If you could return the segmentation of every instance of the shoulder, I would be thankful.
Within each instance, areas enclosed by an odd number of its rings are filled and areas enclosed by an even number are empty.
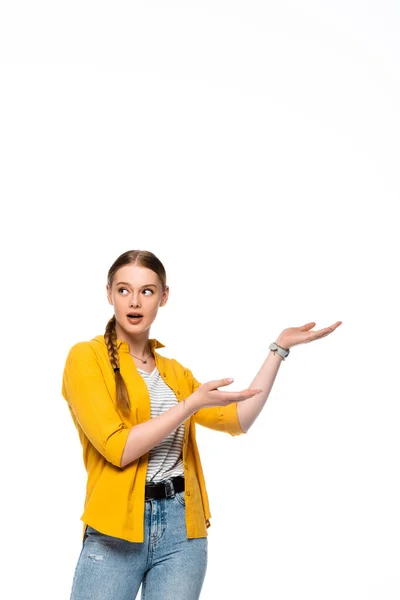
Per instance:
[[[87,341],[81,341],[77,342],[72,346],[70,347],[67,358],[95,358],[103,353],[107,351],[103,336],[97,336],[91,340]],[[100,341],[102,337],[103,341]]]

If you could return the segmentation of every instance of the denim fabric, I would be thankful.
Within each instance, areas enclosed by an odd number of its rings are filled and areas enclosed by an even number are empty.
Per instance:
[[[208,537],[187,539],[185,521],[185,498],[183,490],[171,497],[155,499],[145,501],[144,543],[132,542],[123,539],[106,535],[88,526],[74,574],[70,600],[135,600],[141,584],[141,600],[198,600],[206,573],[208,553]]]

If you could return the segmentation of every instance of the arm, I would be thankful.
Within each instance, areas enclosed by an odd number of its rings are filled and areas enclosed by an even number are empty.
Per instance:
[[[99,453],[108,461],[116,466],[120,466],[121,456],[128,436],[129,430],[115,407],[107,387],[95,353],[87,342],[79,342],[70,349],[64,368],[62,384],[62,393],[83,432]]]
[[[252,388],[261,388],[263,392],[253,397],[239,403],[237,408],[240,424],[244,431],[247,432],[258,416],[263,408],[268,398],[277,374],[282,360],[279,354],[270,351],[268,355],[250,386]]]
[[[239,403],[238,408],[240,422],[242,426],[247,432],[260,413],[266,402],[274,382],[281,363],[283,359],[276,353],[271,351],[261,367],[255,378],[252,382],[251,387],[256,387],[263,390],[262,393]],[[298,327],[291,327],[283,330],[276,340],[276,344],[288,349],[296,345],[313,341],[329,335],[338,327],[343,323],[339,320],[330,326],[316,331],[311,331],[316,322],[310,322]]]
[[[118,467],[122,468],[139,457],[164,439],[182,423],[194,413],[189,402],[182,402],[168,410],[160,416],[130,428],[124,423],[115,406],[105,383],[102,372],[92,348],[86,342],[81,342],[72,347],[67,358],[63,376],[62,394],[67,401],[85,435],[96,449],[108,461]]]
[[[245,402],[242,400],[239,402],[233,402],[224,406],[217,406],[202,408],[193,413],[193,418],[196,423],[208,428],[218,431],[226,432],[233,436],[245,433],[239,420],[238,409],[239,404]],[[195,392],[201,384],[194,377],[192,373],[189,369],[185,369],[185,377],[188,379],[190,392],[191,394]]]
[[[156,417],[135,426],[130,429],[129,433],[123,453],[120,466],[123,467],[135,460],[147,452],[169,436],[172,432],[189,418],[194,412],[186,401],[182,401],[177,404]]]
[[[181,424],[193,415],[195,421],[209,428],[227,432],[233,435],[238,435],[243,433],[238,420],[237,409],[238,401],[224,406],[215,406],[198,409],[198,398],[194,399],[194,393],[201,385],[187,368],[184,373],[189,383],[188,387],[189,395],[176,406],[169,409],[159,416],[134,427],[130,431],[121,463],[124,466],[158,444]],[[251,392],[247,391],[239,392],[235,396],[240,397]],[[224,385],[224,380],[220,380],[220,385]]]

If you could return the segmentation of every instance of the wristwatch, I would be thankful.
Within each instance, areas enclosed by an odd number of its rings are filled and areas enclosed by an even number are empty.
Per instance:
[[[284,360],[289,355],[290,351],[290,349],[286,349],[278,345],[274,342],[269,345],[269,349],[273,351],[273,352],[277,352],[282,358]]]

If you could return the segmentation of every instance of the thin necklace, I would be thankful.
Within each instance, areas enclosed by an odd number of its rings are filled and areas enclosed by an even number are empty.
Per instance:
[[[142,363],[147,364],[147,360],[151,355],[153,353],[149,352],[151,353],[145,358],[147,359],[144,359],[137,357],[130,353],[130,355],[134,357],[135,358],[136,358],[142,362]]]

